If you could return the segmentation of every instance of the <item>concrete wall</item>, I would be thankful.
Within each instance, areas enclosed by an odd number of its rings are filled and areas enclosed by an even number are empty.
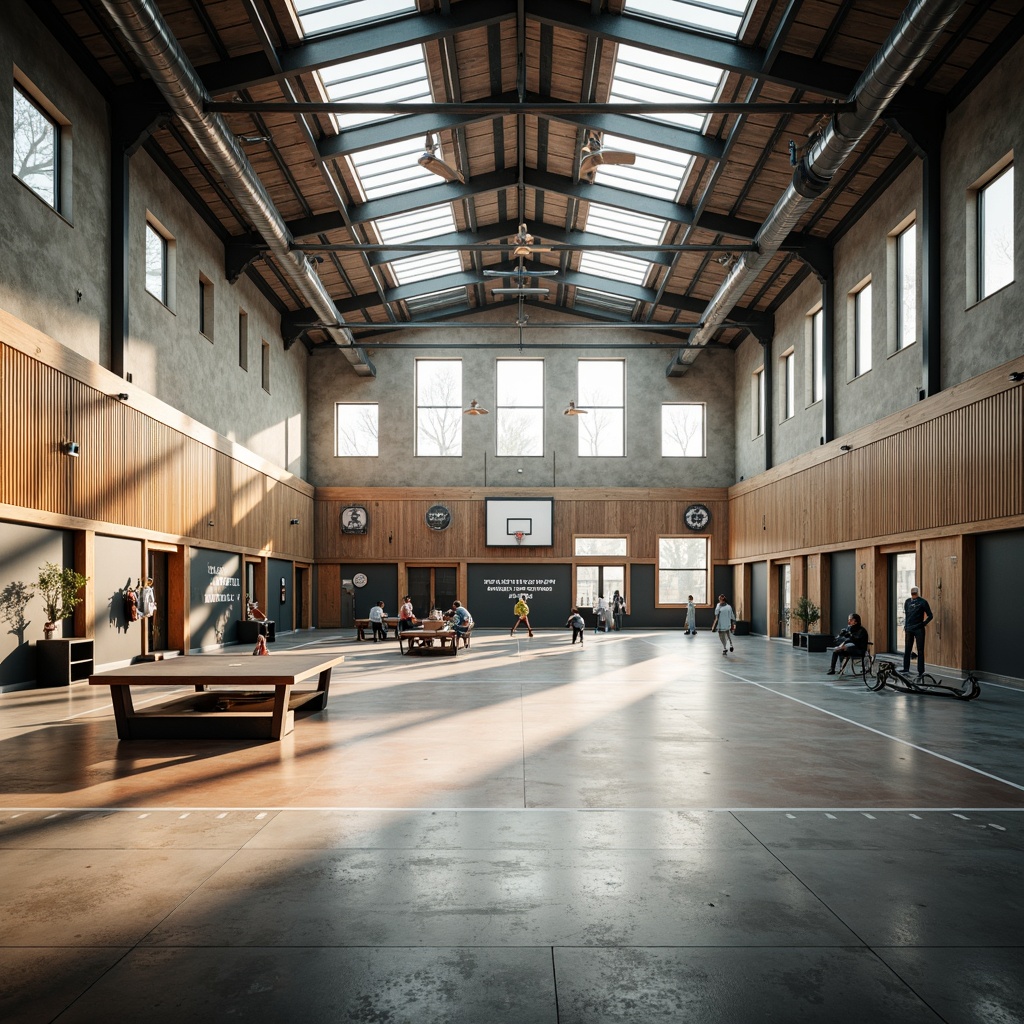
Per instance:
[[[415,360],[418,356],[459,358],[463,364],[463,405],[475,398],[486,408],[494,410],[496,358],[517,358],[516,347],[497,350],[446,348],[447,343],[510,342],[518,337],[515,327],[507,332],[438,329],[389,334],[389,341],[437,345],[436,349],[367,349],[378,371],[376,378],[358,378],[342,355],[330,351],[314,353],[309,376],[310,443],[309,480],[319,486],[404,486],[419,484],[477,486],[485,484],[500,487],[572,486],[719,487],[734,481],[733,368],[730,354],[703,357],[683,378],[667,378],[665,372],[671,353],[666,349],[588,349],[585,342],[606,343],[617,339],[613,332],[560,329],[525,335],[524,357],[545,360],[545,456],[532,458],[496,457],[495,416],[464,417],[462,457],[413,459],[416,439]],[[626,458],[579,457],[576,419],[562,415],[569,401],[577,397],[577,360],[585,358],[625,358],[626,362]],[[703,458],[661,458],[661,404],[668,402],[706,402],[707,455]],[[335,402],[379,403],[380,435],[378,458],[338,458],[334,456]],[[529,348],[530,340],[562,343],[572,348]],[[652,334],[631,333],[629,344],[657,340]],[[556,314],[534,312],[534,319],[552,320]]]
[[[109,163],[106,104],[73,62],[65,58],[54,40],[22,0],[0,4],[0,77],[5,85],[0,97],[0,265],[0,306],[93,361],[109,366]],[[12,82],[16,66],[70,123],[71,165],[70,208],[59,214],[11,173],[13,162]]]

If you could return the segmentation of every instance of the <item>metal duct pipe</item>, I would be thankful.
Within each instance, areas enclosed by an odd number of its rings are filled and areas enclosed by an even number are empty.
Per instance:
[[[959,7],[963,0],[913,0],[852,90],[849,101],[855,104],[855,110],[835,115],[824,132],[803,156],[788,187],[754,238],[755,252],[744,252],[699,319],[704,325],[689,337],[690,348],[679,352],[666,371],[670,376],[683,374],[773,256],[813,202],[827,190],[837,172],[912,73]]]
[[[103,5],[133,49],[149,75],[168,103],[171,110],[216,172],[293,283],[321,321],[329,325],[324,329],[343,350],[357,373],[367,376],[375,375],[374,367],[355,343],[331,297],[310,265],[305,254],[291,249],[293,240],[282,218],[222,116],[205,112],[204,107],[210,96],[152,0],[102,0]]]

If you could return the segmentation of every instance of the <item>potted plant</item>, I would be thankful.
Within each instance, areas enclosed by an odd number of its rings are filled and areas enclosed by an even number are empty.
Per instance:
[[[801,596],[792,612],[793,617],[803,622],[805,626],[805,632],[809,632],[811,627],[819,621],[820,617],[820,609],[805,596]]]
[[[53,562],[46,562],[39,570],[38,581],[33,586],[39,593],[42,599],[46,618],[43,628],[45,639],[52,639],[57,622],[72,615],[76,606],[83,600],[77,593],[90,579],[69,568],[62,568]]]

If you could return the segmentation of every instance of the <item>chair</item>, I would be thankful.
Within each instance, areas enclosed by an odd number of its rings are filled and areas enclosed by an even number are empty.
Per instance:
[[[864,652],[850,652],[843,657],[838,673],[840,675],[844,675],[849,667],[852,674],[865,679],[873,674],[874,655],[871,650],[872,644],[870,640]]]

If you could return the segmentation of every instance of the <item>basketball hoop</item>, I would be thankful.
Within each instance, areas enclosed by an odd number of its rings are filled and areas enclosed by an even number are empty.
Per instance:
[[[516,531],[514,535],[517,545],[521,545],[523,541],[524,537],[524,531]]]

